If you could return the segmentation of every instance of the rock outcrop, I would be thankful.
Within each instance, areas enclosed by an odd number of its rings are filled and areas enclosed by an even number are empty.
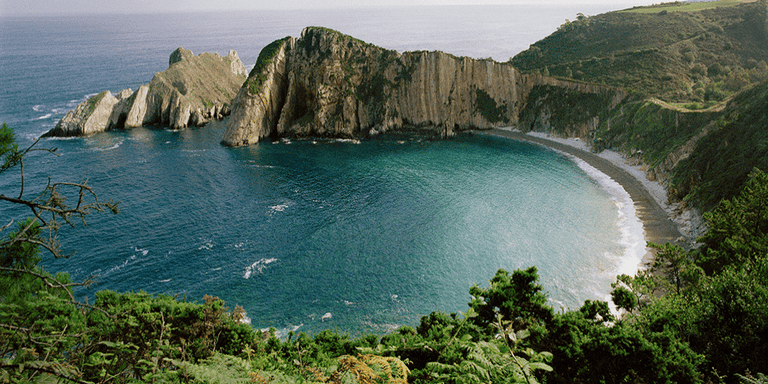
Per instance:
[[[256,64],[232,103],[232,112],[222,144],[230,146],[249,145],[267,137],[280,136],[316,136],[349,137],[371,135],[408,126],[432,131],[443,136],[451,136],[458,130],[516,126],[529,93],[537,86],[548,85],[568,89],[578,93],[610,93],[609,100],[620,99],[626,95],[615,89],[559,80],[535,74],[522,74],[507,63],[458,57],[442,52],[407,52],[402,54],[374,46],[332,30],[316,27],[307,27],[298,39],[290,37],[273,42],[262,51]]]
[[[114,97],[108,90],[90,98],[65,115],[55,127],[44,136],[83,136],[107,130],[132,128],[144,125],[159,125],[174,129],[203,125],[212,119],[219,119],[229,114],[229,104],[240,88],[246,78],[246,70],[235,51],[231,51],[224,57],[214,53],[203,53],[197,56],[187,49],[179,48],[170,55],[168,69],[155,75],[149,84],[143,85],[135,92],[129,89],[121,91]]]
[[[92,97],[80,104],[73,110],[68,112],[58,123],[55,127],[43,136],[58,136],[62,137],[73,136],[84,136],[103,131],[106,129],[114,106],[120,101],[108,91],[104,91]]]

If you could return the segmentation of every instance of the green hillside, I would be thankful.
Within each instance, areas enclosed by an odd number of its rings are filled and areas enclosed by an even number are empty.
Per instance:
[[[581,15],[575,20],[564,24],[555,32],[509,60],[513,65],[524,72],[541,72],[556,76],[621,87],[644,97],[656,97],[664,101],[709,104],[724,100],[750,83],[758,82],[768,77],[768,25],[766,18],[768,11],[765,0],[750,3],[729,0],[690,4],[672,3],[651,7],[640,7],[588,17]]]
[[[550,115],[550,130],[561,135],[574,135],[574,126],[590,126],[588,131],[581,130],[575,135],[591,138],[594,150],[613,149],[639,158],[648,166],[650,173],[666,184],[672,198],[684,200],[706,211],[712,208],[722,199],[737,195],[752,168],[768,169],[768,163],[764,157],[768,141],[765,132],[768,101],[768,5],[765,0],[753,1],[723,0],[698,3],[675,2],[646,7],[637,7],[590,17],[579,15],[578,19],[564,24],[552,34],[510,60],[520,71],[541,73],[622,88],[631,95],[614,108],[596,108],[591,100],[567,100],[544,89],[535,89],[521,111],[521,130],[542,129],[529,121],[545,111]]]
[[[673,183],[674,191],[680,198],[685,197],[706,209],[713,207],[722,199],[734,196],[742,187],[753,167],[768,171],[768,82],[763,82],[737,95],[728,103],[728,107],[714,122],[716,129],[704,137],[688,158],[680,162],[673,174]]]

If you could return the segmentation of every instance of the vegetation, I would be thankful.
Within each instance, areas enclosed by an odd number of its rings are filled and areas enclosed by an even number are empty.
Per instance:
[[[624,89],[630,94],[618,105],[585,95],[569,95],[568,91],[535,87],[520,114],[521,130],[549,129],[560,134],[592,139],[594,150],[614,149],[641,159],[655,175],[668,183],[671,198],[683,200],[705,211],[713,208],[720,200],[735,197],[753,167],[766,170],[764,130],[768,76],[768,3],[764,0],[750,2],[723,0],[711,2],[690,3],[674,2],[587,17],[580,14],[575,21],[568,21],[552,34],[510,60],[513,65],[525,72],[536,72]],[[547,119],[543,127],[535,125],[542,115]]]
[[[595,119],[601,117],[609,107],[614,96],[614,92],[607,91],[601,92],[580,92],[569,88],[546,85],[533,86],[519,114],[519,124],[527,129],[538,131],[545,127],[536,126],[541,115],[546,115],[549,127],[555,132],[568,136],[577,135],[587,131],[590,124],[594,124]]]
[[[481,89],[475,89],[475,110],[488,121],[492,123],[503,122],[508,123],[509,121],[507,114],[508,107],[504,104],[498,105],[495,99],[490,96],[487,92]]]
[[[580,309],[556,312],[549,305],[535,267],[509,272],[499,269],[486,287],[473,286],[466,314],[434,312],[423,317],[415,328],[405,326],[387,335],[367,335],[356,339],[331,331],[278,338],[274,330],[260,331],[243,322],[242,308],[229,309],[219,298],[205,296],[199,304],[164,295],[99,291],[93,304],[77,300],[73,290],[92,281],[73,282],[68,275],[46,271],[39,264],[44,257],[68,257],[58,243],[57,230],[102,210],[117,213],[117,203],[102,201],[86,183],[50,182],[39,191],[30,191],[24,180],[24,157],[33,150],[56,154],[55,149],[19,149],[8,126],[0,127],[0,173],[19,171],[19,191],[0,191],[3,212],[11,212],[10,223],[0,226],[0,382],[125,383],[129,382],[262,383],[711,383],[765,383],[768,370],[768,176],[768,153],[768,64],[768,10],[765,0],[745,4],[728,0],[714,3],[672,3],[589,17],[581,16],[510,61],[520,69],[626,88],[632,95],[613,109],[612,93],[582,93],[550,86],[534,86],[519,118],[523,125],[531,125],[544,113],[555,131],[588,130],[598,148],[616,148],[640,154],[649,166],[660,166],[682,147],[691,146],[693,151],[669,173],[673,193],[708,210],[704,217],[709,231],[699,239],[702,247],[688,251],[670,244],[656,245],[655,263],[635,276],[618,276],[610,296],[620,315],[612,313],[607,302],[587,300]],[[286,39],[272,43],[262,51],[249,79],[248,90],[256,94],[266,78],[265,70]],[[475,91],[475,108],[490,122],[504,121],[507,111],[484,91]],[[357,97],[376,105],[389,85],[381,75],[356,88]],[[385,52],[373,62],[351,57],[343,65],[349,76],[393,58]],[[398,77],[409,78],[413,69],[403,67]],[[29,219],[18,218],[28,207]]]
[[[714,207],[721,199],[734,197],[740,189],[754,167],[768,171],[768,103],[768,82],[763,82],[739,94],[730,101],[728,107],[714,121],[717,129],[702,139],[692,154],[686,159],[680,162],[673,175],[673,188],[679,198],[687,197],[688,200],[708,210]]]
[[[729,7],[739,5],[748,2],[743,0],[721,0],[717,1],[687,2],[678,1],[649,6],[634,7],[622,12],[635,13],[658,13],[667,11],[668,12],[691,12],[722,7]]]
[[[624,12],[612,12],[591,17],[579,16],[577,20],[566,23],[552,34],[510,60],[513,65],[523,71],[545,71],[552,75],[620,87],[644,97],[655,97],[669,102],[722,101],[749,84],[768,78],[768,67],[764,64],[768,59],[768,32],[766,17],[768,10],[765,0],[735,5],[732,1],[724,1],[678,5],[674,3],[654,8],[637,8]],[[688,10],[685,12],[662,12],[671,8]],[[641,12],[653,9],[652,13]]]
[[[247,82],[248,89],[251,94],[257,94],[260,90],[263,83],[266,79],[266,69],[285,42],[291,38],[287,37],[275,41],[263,48],[253,68],[249,74]]]

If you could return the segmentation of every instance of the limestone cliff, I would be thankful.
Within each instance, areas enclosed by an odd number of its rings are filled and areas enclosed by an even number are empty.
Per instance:
[[[120,101],[108,91],[104,91],[92,97],[80,104],[73,110],[68,112],[58,123],[56,127],[47,132],[44,136],[58,136],[62,137],[73,136],[84,136],[104,131],[106,128],[114,106]]]
[[[325,28],[310,27],[303,30],[299,39],[289,37],[274,42],[263,50],[256,65],[232,103],[232,113],[222,144],[231,146],[248,145],[270,136],[317,136],[350,137],[375,134],[407,126],[433,131],[443,136],[452,136],[455,131],[517,125],[520,110],[534,86],[550,83],[587,93],[596,91],[577,83],[570,83],[534,74],[522,75],[509,64],[454,56],[443,52],[407,52],[402,54],[375,46]],[[603,86],[598,91],[612,92]]]
[[[214,53],[205,53],[195,56],[191,51],[179,48],[170,55],[168,69],[155,75],[149,84],[143,85],[135,92],[129,89],[122,91],[115,97],[107,90],[81,103],[75,110],[68,112],[55,128],[46,133],[45,136],[82,136],[113,129],[124,129],[147,125],[159,125],[174,129],[203,125],[212,119],[217,119],[229,114],[229,104],[246,78],[246,70],[235,51],[231,51],[224,57]]]

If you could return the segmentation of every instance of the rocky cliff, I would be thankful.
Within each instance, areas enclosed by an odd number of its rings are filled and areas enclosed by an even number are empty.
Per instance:
[[[451,136],[457,130],[515,126],[529,94],[534,87],[544,85],[567,89],[577,94],[608,93],[606,109],[626,95],[618,90],[558,80],[536,74],[522,75],[509,64],[454,56],[441,52],[412,52],[400,53],[374,46],[332,30],[316,27],[307,27],[298,39],[290,37],[273,42],[262,51],[256,64],[232,103],[232,112],[222,144],[230,146],[249,145],[267,137],[282,136],[317,136],[352,137],[376,134],[408,126],[435,132],[443,136]]]
[[[134,92],[130,89],[121,91],[114,97],[108,90],[90,98],[65,115],[55,127],[44,136],[82,136],[113,129],[124,129],[146,125],[159,125],[174,129],[203,125],[212,119],[217,119],[229,114],[229,104],[246,78],[246,70],[235,51],[231,51],[224,57],[214,53],[203,53],[197,56],[187,49],[179,48],[170,55],[168,69],[155,75],[149,84],[143,85]]]

